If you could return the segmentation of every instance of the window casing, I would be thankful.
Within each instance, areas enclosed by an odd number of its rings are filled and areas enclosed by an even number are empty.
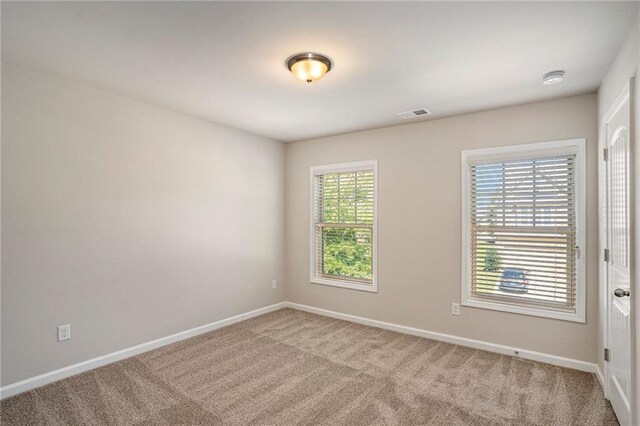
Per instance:
[[[311,167],[311,238],[310,281],[313,283],[373,292],[377,292],[377,262],[376,258],[377,240],[376,214],[377,206],[377,160]]]
[[[585,139],[570,140],[467,151],[462,152],[463,216],[463,262],[462,305],[581,322],[585,322]]]

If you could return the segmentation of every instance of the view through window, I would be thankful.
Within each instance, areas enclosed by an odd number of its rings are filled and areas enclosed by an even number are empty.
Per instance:
[[[314,196],[313,229],[315,254],[313,259],[314,281],[329,284],[338,282],[360,286],[372,287],[374,283],[375,187],[374,170],[372,166],[362,169],[362,165],[353,170],[340,167],[337,172],[330,169],[318,170],[313,175]]]
[[[576,314],[578,307],[578,263],[581,255],[578,239],[576,193],[577,187],[577,154],[573,152],[548,155],[530,153],[521,157],[509,154],[506,159],[477,158],[467,161],[468,188],[467,192],[469,273],[468,298],[473,301]]]

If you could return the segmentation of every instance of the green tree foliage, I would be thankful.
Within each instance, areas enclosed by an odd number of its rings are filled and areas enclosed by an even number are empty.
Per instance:
[[[363,279],[372,279],[373,273],[372,255],[373,251],[373,171],[368,171],[324,175],[322,179],[322,223],[334,225],[322,229],[322,270],[324,274]],[[357,227],[340,227],[344,224],[355,225],[362,225]]]
[[[484,266],[484,271],[495,271],[499,270],[501,261],[498,250],[494,247],[490,247],[485,251]],[[496,206],[492,205],[487,216],[488,226],[494,226],[497,218],[496,211]],[[494,235],[493,231],[490,232],[491,240],[489,241],[490,245],[495,243]]]
[[[372,279],[372,230],[364,228],[329,228],[324,231],[323,240],[324,249],[323,252],[323,272],[326,274],[342,276],[354,278],[367,279]]]
[[[484,264],[484,271],[497,271],[500,267],[500,258],[497,249],[493,247],[487,249],[485,253]]]

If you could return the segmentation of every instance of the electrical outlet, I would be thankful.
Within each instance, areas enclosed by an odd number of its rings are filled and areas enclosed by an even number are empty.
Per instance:
[[[460,304],[458,303],[452,303],[451,308],[451,314],[454,315],[459,316],[460,314]]]
[[[276,289],[277,287],[277,280],[272,280],[272,289]]]
[[[70,324],[64,324],[66,325],[61,325],[57,327],[58,333],[58,341],[70,340],[71,336]]]

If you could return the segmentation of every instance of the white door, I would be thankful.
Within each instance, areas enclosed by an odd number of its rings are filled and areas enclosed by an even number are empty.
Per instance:
[[[631,359],[630,284],[631,274],[630,263],[632,259],[630,233],[630,170],[631,164],[630,147],[630,128],[631,122],[630,93],[628,85],[613,106],[605,119],[606,133],[606,209],[607,216],[606,237],[608,252],[606,271],[608,302],[608,344],[609,358],[607,369],[609,398],[620,423],[624,425],[631,425]]]

